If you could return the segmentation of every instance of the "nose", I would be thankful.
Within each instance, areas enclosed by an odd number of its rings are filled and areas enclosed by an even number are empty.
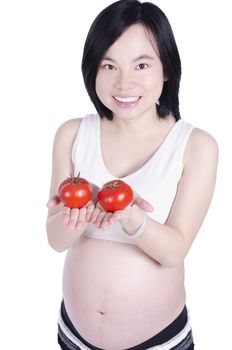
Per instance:
[[[135,87],[136,83],[136,82],[132,73],[127,71],[121,71],[118,76],[116,83],[116,88],[120,90],[129,90]]]

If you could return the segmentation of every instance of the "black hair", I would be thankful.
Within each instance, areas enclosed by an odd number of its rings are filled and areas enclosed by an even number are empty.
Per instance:
[[[166,16],[159,7],[149,2],[142,3],[136,0],[120,0],[110,5],[100,12],[93,22],[87,36],[84,47],[82,61],[82,72],[86,89],[92,102],[101,118],[105,117],[112,121],[113,113],[101,102],[96,93],[95,86],[97,73],[102,59],[105,53],[108,49],[122,34],[127,29],[134,24],[141,23],[148,31],[152,33],[158,48],[160,58],[163,68],[164,75],[166,78],[163,85],[163,89],[157,107],[157,111],[160,118],[166,118],[169,114],[173,115],[176,121],[180,119],[179,104],[179,89],[181,74],[181,63],[178,50],[171,26]]]

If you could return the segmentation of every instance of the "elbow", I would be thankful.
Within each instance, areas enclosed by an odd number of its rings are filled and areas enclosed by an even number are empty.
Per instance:
[[[50,247],[56,252],[61,253],[65,251],[67,249],[56,244],[48,238],[48,242]]]
[[[162,262],[161,263],[162,266],[168,268],[174,268],[179,266],[183,264],[184,262],[184,257],[173,257],[171,258],[169,257]]]
[[[175,245],[175,247],[169,247],[169,249],[167,250],[163,260],[160,264],[168,268],[174,268],[184,264],[184,261],[188,251],[188,246],[186,242],[181,234],[179,234],[179,237],[178,244]]]
[[[167,254],[165,258],[160,261],[160,264],[165,267],[168,268],[173,268],[177,267],[181,265],[183,265],[186,254],[184,251],[179,251],[181,252],[171,252]]]
[[[55,251],[61,253],[65,251],[67,249],[61,246],[56,242],[53,240],[49,234],[47,234],[47,240],[50,247]]]
[[[60,253],[64,252],[67,248],[60,244],[58,240],[54,238],[54,236],[52,232],[52,230],[50,230],[50,226],[48,222],[46,224],[47,240],[50,247],[55,251]]]

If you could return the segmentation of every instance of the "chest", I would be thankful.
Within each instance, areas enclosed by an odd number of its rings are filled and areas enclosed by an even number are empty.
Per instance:
[[[115,134],[114,137],[109,137],[106,135],[102,135],[101,142],[101,153],[104,164],[107,169],[110,173],[116,177],[121,178],[129,175],[135,172],[145,165],[158,150],[163,140],[163,135],[152,136],[142,140],[139,140],[134,137],[129,139],[121,138],[117,137]]]

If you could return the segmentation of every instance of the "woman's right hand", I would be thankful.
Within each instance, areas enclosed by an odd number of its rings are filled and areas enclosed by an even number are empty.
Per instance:
[[[77,208],[69,208],[63,205],[61,208],[61,210],[64,226],[71,230],[77,230],[84,229],[87,224],[90,220],[93,212],[95,208],[95,205],[97,201],[97,193],[99,189],[99,187],[93,184],[91,184],[92,190],[93,196],[92,194],[92,199],[83,207],[79,209]],[[59,194],[57,194],[52,197],[51,197],[47,203],[47,208],[51,208],[55,207],[61,203],[61,201],[58,195]]]
[[[64,205],[61,211],[62,211],[63,222],[65,226],[66,227],[71,230],[79,230],[84,229],[87,225],[87,223],[92,214],[94,210],[95,206],[91,200],[89,203],[88,203],[83,207],[79,209],[77,208],[73,208],[71,209],[65,206]]]

